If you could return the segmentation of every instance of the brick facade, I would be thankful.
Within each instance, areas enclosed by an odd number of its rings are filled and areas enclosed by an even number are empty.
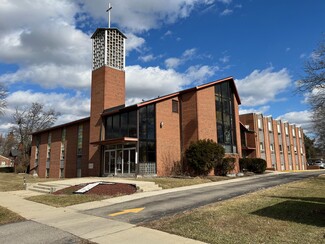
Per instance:
[[[91,101],[90,123],[89,128],[89,142],[91,143],[100,141],[102,138],[101,132],[103,132],[102,118],[101,115],[104,110],[112,108],[118,106],[124,105],[125,101],[125,72],[121,70],[116,69],[106,66],[97,69],[92,72]],[[101,168],[100,164],[101,158],[100,145],[89,144],[89,160],[90,168],[88,173],[92,176],[100,176],[100,172]]]
[[[249,142],[255,149],[255,153],[248,154],[248,157],[256,157],[265,159],[267,163],[267,168],[280,171],[285,170],[299,170],[306,169],[306,159],[302,128],[296,126],[280,120],[276,120],[269,116],[264,116],[260,114],[251,113],[249,114],[240,115],[240,121],[245,125],[255,132],[255,139],[250,138]],[[263,144],[264,151],[261,150],[261,144]],[[258,126],[260,119],[262,127]]]
[[[13,165],[12,161],[10,161],[12,160],[8,158],[1,155],[0,156],[0,167],[12,167]]]
[[[174,171],[174,167],[180,162],[181,156],[180,131],[180,119],[179,112],[177,113],[172,111],[172,101],[178,101],[178,96],[158,103],[156,105],[156,147],[157,169],[157,175],[162,176],[170,175]]]

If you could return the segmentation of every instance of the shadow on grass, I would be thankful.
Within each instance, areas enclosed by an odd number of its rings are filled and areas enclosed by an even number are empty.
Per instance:
[[[280,197],[293,200],[288,200],[259,210],[251,213],[255,215],[277,219],[285,221],[288,221],[320,227],[325,227],[325,204],[323,198],[306,198],[284,197]]]

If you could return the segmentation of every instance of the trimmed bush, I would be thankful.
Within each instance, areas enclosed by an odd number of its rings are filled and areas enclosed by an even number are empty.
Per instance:
[[[267,164],[265,160],[261,158],[243,158],[239,160],[239,162],[241,171],[248,171],[260,174],[264,173],[266,169]]]
[[[16,165],[15,169],[15,173],[26,173],[27,167],[21,164],[17,164],[19,165]]]
[[[226,176],[229,172],[233,171],[235,167],[235,158],[223,158],[222,162],[221,163],[217,163],[216,168],[215,166],[215,171],[216,175]]]
[[[0,167],[0,173],[10,173],[14,172],[14,167]]]
[[[218,164],[216,163],[221,163],[225,153],[224,148],[220,145],[210,139],[205,139],[203,140],[199,140],[191,144],[185,153],[186,160],[188,164],[193,170],[195,174],[200,175],[206,175]]]

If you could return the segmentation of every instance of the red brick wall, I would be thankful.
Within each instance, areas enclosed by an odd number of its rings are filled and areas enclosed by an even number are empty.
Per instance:
[[[51,145],[50,164],[50,172],[49,177],[52,178],[59,178],[60,167],[60,163],[61,143],[61,138],[62,132],[60,127],[59,129],[51,130]]]
[[[39,163],[38,172],[38,176],[43,178],[45,177],[46,167],[47,151],[48,133],[49,132],[45,132],[43,133],[42,133],[40,138],[39,155]]]
[[[259,142],[257,138],[258,129],[257,124],[257,116],[251,113],[250,114],[246,114],[242,115],[239,116],[239,120],[246,126],[247,125],[249,125],[249,130],[256,132],[254,133],[248,133],[246,134],[247,144],[248,147],[255,148],[255,150],[251,152],[248,156],[250,158],[261,157],[256,155],[260,155],[259,144]]]
[[[181,107],[181,115],[182,137],[182,151],[183,153],[187,149],[191,142],[194,142],[198,140],[198,131],[197,110],[197,101],[196,92],[192,92],[184,94],[183,94],[180,99]]]
[[[10,159],[5,157],[1,155],[0,156],[0,166],[8,166],[6,167],[11,166],[11,160]]]
[[[92,72],[91,102],[90,125],[90,132],[89,141],[90,143],[98,141],[101,139],[101,135],[100,135],[102,124],[101,114],[103,110],[125,104],[125,72],[120,70],[115,69],[105,66],[104,66]],[[94,176],[100,176],[100,147],[96,145],[89,144],[89,163],[93,164],[93,169],[89,169],[89,175]]]
[[[296,163],[294,149],[294,144],[293,140],[294,140],[292,132],[292,126],[290,125],[288,126],[289,134],[290,144],[290,148],[291,154],[287,156],[291,157],[289,156],[291,156],[292,160],[292,169],[295,170],[296,170]]]
[[[197,91],[197,105],[198,127],[198,139],[211,139],[217,142],[216,118],[215,95],[214,86]]]
[[[267,117],[263,117],[262,121],[263,121],[264,139],[264,145],[266,160],[267,164],[267,168],[272,168],[271,158],[270,145],[269,133],[268,124],[268,119]]]
[[[169,175],[173,172],[173,168],[175,164],[181,160],[180,135],[180,122],[179,118],[180,114],[172,112],[172,100],[178,100],[178,98],[173,98],[160,102],[156,104],[156,138],[157,172],[157,176],[164,176]],[[160,122],[164,122],[162,128],[160,126]]]
[[[289,166],[288,151],[287,147],[288,145],[286,141],[286,140],[285,123],[281,123],[281,128],[283,133],[282,133],[283,149],[284,161],[285,165],[285,169],[288,170],[289,170]]]
[[[83,136],[82,153],[82,177],[90,176],[89,175],[89,138],[89,122],[84,122],[83,125]]]
[[[281,161],[280,157],[279,140],[279,136],[282,136],[278,134],[277,120],[273,120],[272,127],[273,126],[274,143],[274,147],[276,162],[276,166],[278,171],[282,170],[281,169]]]
[[[71,178],[76,177],[77,173],[76,163],[77,161],[77,151],[78,131],[78,124],[76,124],[70,126],[66,128],[66,145],[65,152],[66,150],[65,161],[65,177],[67,178]]]

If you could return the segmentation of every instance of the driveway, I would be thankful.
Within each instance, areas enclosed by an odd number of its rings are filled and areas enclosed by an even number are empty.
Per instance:
[[[290,173],[276,174],[271,174],[261,177],[253,177],[238,181],[215,183],[215,185],[190,189],[171,192],[157,195],[112,205],[84,211],[83,213],[133,224],[137,224],[159,219],[162,217],[180,213],[184,211],[192,209],[212,203],[228,199],[259,190],[311,177],[321,175],[323,171],[311,172]]]

